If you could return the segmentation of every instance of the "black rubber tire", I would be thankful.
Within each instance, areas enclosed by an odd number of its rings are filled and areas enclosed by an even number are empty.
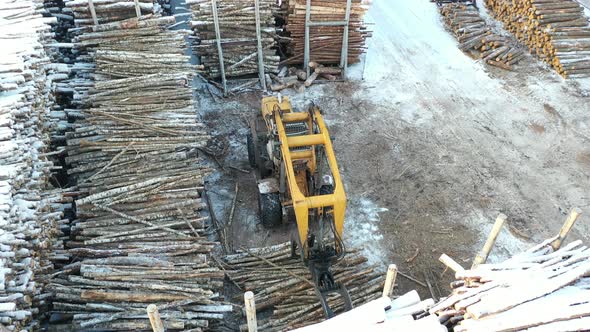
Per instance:
[[[251,132],[247,134],[247,149],[249,165],[253,168],[257,167],[256,166],[256,159],[255,152],[256,154],[255,143]]]
[[[259,202],[259,210],[260,216],[263,226],[269,228],[273,228],[281,225],[282,221],[282,208],[279,193],[270,193],[266,194],[258,194]]]
[[[333,194],[335,189],[333,185],[322,185],[320,188],[319,193],[320,191],[320,195],[329,195]]]

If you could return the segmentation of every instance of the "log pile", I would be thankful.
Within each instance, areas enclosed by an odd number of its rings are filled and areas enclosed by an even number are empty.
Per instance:
[[[585,330],[590,324],[590,292],[588,288],[590,281],[590,249],[579,241],[575,241],[557,250],[554,249],[556,238],[552,238],[503,262],[494,264],[483,264],[469,270],[459,269],[456,273],[457,281],[452,283],[453,293],[430,309],[431,313],[438,315],[442,323],[456,331],[515,331],[519,330],[544,331],[574,331]]]
[[[136,8],[134,1],[124,0],[94,0],[93,5],[98,24],[102,24],[121,21],[127,19],[137,16]],[[64,0],[65,6],[73,13],[75,25],[81,27],[94,25],[93,15],[88,0]],[[139,0],[139,9],[142,15],[145,15],[154,13],[154,8],[153,0]]]
[[[448,332],[447,328],[440,323],[437,315],[429,315],[427,311],[434,304],[434,300],[430,299],[422,300],[417,292],[414,290],[393,299],[388,296],[384,296],[360,306],[324,322],[294,330],[297,332],[349,331],[354,325],[354,329],[360,331],[410,331],[433,332]]]
[[[339,64],[340,60],[342,47],[343,27],[339,26],[310,27],[310,60],[320,64]],[[306,0],[288,0],[288,14],[285,29],[290,34],[291,42],[288,47],[289,58],[285,62],[289,64],[302,64],[304,59],[305,32]],[[349,35],[348,64],[359,63],[361,54],[365,52],[365,43],[370,34],[364,22],[364,16],[369,7],[360,0],[353,0],[350,14]],[[315,22],[330,21],[344,21],[346,12],[346,0],[311,0],[311,20]]]
[[[440,6],[439,10],[444,19],[445,23],[458,40],[460,49],[465,52],[472,52],[486,63],[501,68],[509,70],[525,56],[524,50],[511,38],[494,33],[491,28],[480,15],[479,11],[475,7],[457,3],[448,3]]]
[[[308,87],[317,82],[327,82],[339,80],[343,71],[339,67],[325,66],[314,62],[310,62],[309,65],[311,72],[308,78],[306,71],[296,67],[282,67],[278,74],[267,74],[267,78],[266,80],[269,90],[274,92],[281,91],[285,89],[292,88],[298,92],[303,92]]]
[[[258,74],[258,62],[255,8],[254,1],[246,0],[217,0],[217,8],[219,23],[219,29],[226,77],[234,77],[252,74]],[[194,34],[194,42],[192,47],[194,54],[200,57],[208,78],[219,78],[221,74],[219,66],[219,59],[211,0],[186,0],[192,12],[191,28]],[[262,50],[264,54],[264,67],[266,73],[278,73],[279,57],[276,53],[276,42],[277,34],[273,12],[276,0],[259,0]]]
[[[245,291],[254,291],[257,311],[271,310],[272,314],[268,319],[260,320],[258,325],[262,331],[283,331],[316,323],[325,319],[321,305],[314,291],[309,271],[299,258],[291,258],[289,242],[275,246],[243,250],[236,254],[226,256],[223,260],[223,265],[231,281]],[[354,307],[380,297],[383,286],[382,273],[377,271],[366,263],[366,258],[355,252],[349,252],[342,261],[338,262],[332,269],[336,280],[346,285],[350,294]],[[331,305],[335,312],[343,312],[343,302],[338,295],[330,300]]]
[[[42,18],[43,4],[40,0],[0,1],[0,41],[2,45],[0,49],[0,267],[0,324],[3,331],[29,331],[39,329],[44,315],[47,311],[51,295],[45,287],[49,276],[53,271],[53,266],[49,258],[52,254],[54,239],[58,232],[58,225],[62,220],[69,198],[63,197],[60,190],[53,189],[49,184],[53,164],[47,160],[46,152],[49,140],[44,131],[44,122],[49,118],[50,108],[54,101],[51,92],[51,80],[55,77],[52,71],[55,67],[42,45],[51,42],[51,28],[48,24],[56,20]]]
[[[176,22],[174,18],[146,15],[139,19],[135,18],[100,25],[75,37],[72,42],[78,56],[72,68],[75,77],[61,84],[59,88],[72,90],[74,109],[63,110],[63,116],[74,121],[72,128],[64,133],[67,155],[65,159],[76,207],[77,219],[72,221],[69,239],[65,244],[66,249],[56,251],[55,257],[64,267],[55,275],[50,288],[55,295],[52,314],[53,330],[60,330],[70,326],[77,330],[149,330],[149,322],[145,309],[148,304],[156,304],[167,330],[198,331],[208,328],[209,320],[219,320],[233,307],[220,303],[224,274],[210,263],[208,255],[217,244],[207,240],[208,219],[204,213],[206,206],[201,197],[203,178],[211,172],[199,163],[199,149],[205,145],[209,137],[207,130],[198,120],[194,109],[191,83],[196,67],[189,65],[189,57],[184,55],[186,31],[165,29]]]
[[[503,22],[506,29],[512,33],[521,41],[529,47],[530,52],[549,64],[563,77],[585,77],[590,76],[590,28],[588,20],[584,13],[584,7],[574,0],[486,0],[486,4],[496,18]]]

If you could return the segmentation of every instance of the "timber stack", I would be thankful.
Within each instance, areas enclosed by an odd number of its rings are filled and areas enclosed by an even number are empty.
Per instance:
[[[120,21],[137,16],[136,7],[134,1],[116,0],[96,0],[92,1],[93,15],[90,5],[91,1],[85,0],[64,0],[65,6],[70,9],[75,19],[74,20],[76,26],[81,27],[94,25],[94,15],[99,23],[97,24],[102,24]],[[154,12],[154,8],[153,0],[138,0],[138,7],[142,15],[150,14]]]
[[[590,324],[590,291],[587,287],[590,283],[590,249],[580,241],[574,241],[561,248],[555,246],[556,238],[552,238],[527,250],[503,262],[492,264],[482,264],[469,270],[457,269],[456,274],[457,281],[452,283],[453,293],[430,309],[430,313],[438,315],[441,322],[454,331],[517,331],[521,330],[534,331],[578,331],[587,329]]]
[[[2,44],[0,51],[0,222],[0,323],[3,331],[31,331],[39,328],[50,303],[51,294],[45,287],[54,268],[50,259],[54,246],[59,247],[54,240],[59,233],[58,224],[62,221],[68,198],[62,196],[61,190],[53,188],[50,184],[51,171],[55,166],[46,158],[49,140],[44,130],[54,101],[51,89],[54,67],[43,45],[52,41],[50,24],[56,19],[42,17],[43,1],[20,0],[0,2],[0,40]]]
[[[422,300],[416,290],[413,290],[400,296],[393,297],[387,293],[380,297],[324,322],[297,329],[295,332],[349,331],[353,325],[356,330],[363,331],[409,331],[432,332],[448,332],[447,328],[441,323],[436,315],[430,315],[427,310],[434,305],[434,300],[430,298]]]
[[[50,328],[57,331],[72,327],[77,330],[133,331],[151,329],[145,308],[150,304],[157,305],[166,330],[199,331],[207,328],[210,320],[218,320],[233,307],[221,303],[224,273],[209,262],[209,254],[218,244],[206,239],[208,223],[205,202],[200,198],[204,179],[211,171],[199,163],[199,151],[209,139],[207,129],[199,122],[193,106],[192,79],[198,68],[189,64],[189,57],[184,54],[187,31],[166,29],[175,23],[174,17],[161,17],[152,13],[135,18],[135,9],[126,9],[130,13],[120,13],[119,17],[134,17],[81,29],[71,42],[77,58],[71,68],[73,76],[55,87],[71,94],[68,108],[62,110],[63,116],[73,123],[62,135],[65,142],[67,172],[76,207],[76,219],[72,221],[65,249],[55,251],[56,264],[60,264],[62,270],[54,274],[50,288],[54,296]],[[76,23],[85,26],[86,21]]]
[[[512,33],[521,41],[529,47],[530,52],[553,67],[562,77],[590,77],[590,28],[588,20],[584,13],[584,7],[575,0],[486,0],[487,5],[495,17],[504,23],[505,28]]]
[[[226,77],[236,77],[253,74],[258,74],[258,62],[255,5],[254,1],[234,0],[216,0],[220,40]],[[214,20],[212,2],[208,0],[187,0],[186,2],[190,7],[192,14],[192,19],[190,23],[194,36],[194,40],[192,48],[195,55],[200,57],[207,77],[213,79],[221,77],[220,64]],[[277,41],[277,31],[273,14],[273,9],[276,0],[259,0],[259,7],[261,38],[264,68],[266,73],[277,73],[280,58],[276,53]]]
[[[512,38],[500,35],[494,32],[481,16],[479,12],[475,7],[457,3],[442,4],[439,10],[448,28],[455,36],[459,42],[459,48],[464,52],[473,52],[477,57],[481,58],[484,63],[504,69],[510,70],[516,64],[525,57],[525,51]]]
[[[310,60],[319,64],[328,65],[339,64],[341,57],[343,30],[343,26],[310,27]],[[284,62],[290,65],[303,63],[304,57],[306,9],[306,0],[288,0],[288,12],[285,28],[291,39],[288,48],[288,58]],[[360,0],[352,0],[349,24],[349,36],[348,63],[353,64],[360,61],[360,57],[365,51],[365,43],[370,34],[364,22],[364,16],[369,7]],[[344,21],[346,14],[346,6],[347,0],[312,0],[311,5],[311,20],[315,22],[330,21]]]
[[[315,293],[310,273],[306,266],[302,263],[300,258],[291,258],[290,242],[268,247],[239,250],[237,254],[225,256],[223,260],[223,265],[230,280],[244,291],[252,291],[255,295],[256,309],[260,311],[269,310],[273,313],[268,319],[258,321],[261,331],[284,331],[320,322],[325,319],[323,309]],[[354,306],[365,303],[380,297],[383,286],[382,273],[366,263],[367,259],[355,252],[348,252],[345,258],[332,267],[336,280],[343,283],[349,291]],[[343,311],[344,303],[338,294],[329,300],[336,313]],[[240,327],[243,331],[245,326]]]

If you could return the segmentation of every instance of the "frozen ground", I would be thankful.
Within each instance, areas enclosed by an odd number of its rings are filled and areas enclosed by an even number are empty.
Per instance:
[[[292,95],[295,106],[302,107],[311,99],[321,106],[329,123],[349,200],[345,238],[353,246],[363,246],[371,261],[386,264],[393,262],[399,265],[402,271],[419,279],[442,277],[441,288],[447,284],[451,274],[442,274],[443,269],[437,259],[443,251],[467,267],[483,243],[497,215],[501,212],[509,216],[509,226],[501,234],[491,260],[497,259],[556,233],[569,210],[575,206],[590,212],[590,81],[564,80],[536,60],[529,58],[512,73],[486,67],[457,50],[455,41],[442,25],[435,5],[427,1],[399,1],[375,0],[367,19],[375,23],[365,63],[355,65],[353,75],[359,80],[346,83],[313,86],[304,93]],[[240,182],[239,200],[234,218],[235,247],[240,245],[253,246],[286,240],[286,230],[266,231],[256,221],[256,202],[252,176],[229,170],[213,182],[220,192],[215,198],[219,218],[227,218],[236,179]],[[199,106],[218,135],[229,137],[230,151],[223,163],[247,168],[245,148],[245,120],[258,111],[258,96],[243,95],[229,102],[215,103],[204,98]],[[590,217],[585,216],[575,228],[571,238],[590,239]],[[399,286],[428,292],[413,282],[402,278]]]

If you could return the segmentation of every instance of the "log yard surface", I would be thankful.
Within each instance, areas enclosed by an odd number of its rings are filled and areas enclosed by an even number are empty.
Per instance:
[[[385,331],[590,331],[590,123],[590,0],[0,0],[0,332],[9,331]]]

